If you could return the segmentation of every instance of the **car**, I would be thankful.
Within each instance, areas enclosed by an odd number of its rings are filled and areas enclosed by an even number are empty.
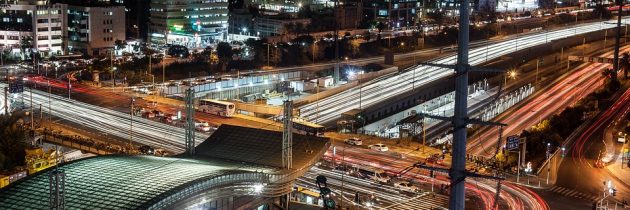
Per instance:
[[[202,121],[196,120],[195,123],[195,127],[204,126],[208,127],[210,126],[208,122],[204,121]]]
[[[599,159],[597,160],[596,160],[594,165],[595,165],[596,168],[603,168],[605,167],[605,163],[600,159]]]
[[[377,144],[369,145],[368,148],[376,151],[380,151],[383,152],[388,151],[388,147],[385,145],[381,143]]]
[[[211,126],[210,126],[198,125],[200,126],[196,126],[196,130],[202,132],[209,132],[211,130]]]
[[[154,110],[152,111],[156,117],[163,117],[165,115],[164,112],[162,112],[158,110]]]
[[[617,136],[617,142],[621,143],[625,143],[626,141],[626,135],[628,134],[624,134],[626,133],[620,131]]]
[[[344,142],[351,145],[362,145],[362,140],[357,138],[348,138],[350,139],[346,139]]]
[[[142,115],[142,117],[149,118],[154,118],[155,116],[156,115],[152,112],[148,111],[147,112],[143,112]]]
[[[401,191],[414,193],[418,192],[418,187],[414,185],[407,181],[399,181],[401,182],[396,182],[394,183],[394,187],[398,188]]]
[[[172,118],[168,116],[163,116],[159,119],[163,122],[168,123],[173,123],[173,118]]]

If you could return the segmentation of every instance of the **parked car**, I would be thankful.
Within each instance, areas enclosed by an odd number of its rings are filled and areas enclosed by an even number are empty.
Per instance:
[[[395,183],[394,182],[394,187],[395,187],[402,191],[407,192],[415,193],[418,192],[418,187],[414,185],[407,181],[400,181]]]
[[[625,143],[626,141],[626,135],[628,134],[624,134],[626,133],[620,131],[617,136],[617,141],[620,143]]]
[[[154,118],[155,116],[155,114],[153,112],[149,111],[148,112],[144,112],[142,113],[142,117],[148,118],[151,119],[149,118]]]
[[[346,139],[344,142],[351,145],[362,145],[362,140],[358,138],[348,138],[350,139]]]
[[[163,116],[159,119],[163,122],[168,123],[173,123],[173,119],[171,117],[167,116]]]
[[[204,126],[208,127],[210,126],[208,122],[204,121],[202,121],[196,120],[195,123],[195,127]]]
[[[211,130],[211,126],[210,126],[198,125],[200,126],[196,126],[196,130],[202,132],[209,132]]]
[[[383,152],[388,151],[388,147],[385,145],[381,143],[377,143],[379,144],[369,145],[368,148],[376,151],[380,151]]]
[[[163,117],[165,114],[162,112],[158,110],[153,110],[152,112],[154,113],[156,117]]]

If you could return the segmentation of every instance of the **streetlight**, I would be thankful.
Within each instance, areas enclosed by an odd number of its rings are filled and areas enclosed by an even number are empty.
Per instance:
[[[513,69],[506,72],[507,75],[503,78],[505,78],[504,81],[504,86],[507,86],[507,81],[508,77],[511,79],[515,79],[517,76],[518,75],[515,69]]]
[[[115,82],[114,73],[117,69],[117,67],[112,67],[111,75],[112,81],[113,79],[112,86],[112,92],[114,92],[115,86]]]

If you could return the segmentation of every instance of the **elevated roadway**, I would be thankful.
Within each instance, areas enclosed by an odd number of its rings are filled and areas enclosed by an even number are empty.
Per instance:
[[[410,91],[415,87],[422,87],[428,84],[442,80],[453,75],[454,71],[451,69],[416,65],[409,68],[405,71],[393,76],[382,77],[370,82],[329,97],[321,99],[317,102],[307,104],[299,107],[302,118],[312,121],[316,121],[322,124],[331,124],[341,116],[341,113],[354,109],[369,107]],[[613,28],[615,25],[608,21],[601,21],[597,22],[587,23],[569,27],[521,35],[516,35],[509,39],[482,47],[473,48],[469,51],[470,59],[470,65],[477,65],[496,58],[525,49],[573,36],[581,35],[600,30]],[[430,60],[431,63],[446,64],[454,64],[456,56],[452,55],[441,58]],[[627,19],[628,18],[624,18],[624,23]]]

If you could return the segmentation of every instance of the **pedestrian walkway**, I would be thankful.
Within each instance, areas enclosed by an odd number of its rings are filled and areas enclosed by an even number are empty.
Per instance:
[[[630,174],[630,169],[627,165],[627,161],[623,161],[623,155],[617,155],[614,161],[611,161],[605,168],[607,173],[612,177],[627,187],[630,187],[630,176],[627,175]],[[623,154],[623,151],[618,152],[622,154]]]
[[[395,204],[385,207],[382,209],[395,210],[408,210],[412,209],[416,210],[427,210],[446,209],[445,206],[448,206],[448,202],[449,198],[443,195],[429,194],[417,196],[408,200],[399,202]]]
[[[553,186],[552,188],[548,189],[548,191],[568,197],[571,197],[583,200],[590,202],[594,202],[598,201],[598,195],[588,194],[587,194],[573,190],[558,186]]]

